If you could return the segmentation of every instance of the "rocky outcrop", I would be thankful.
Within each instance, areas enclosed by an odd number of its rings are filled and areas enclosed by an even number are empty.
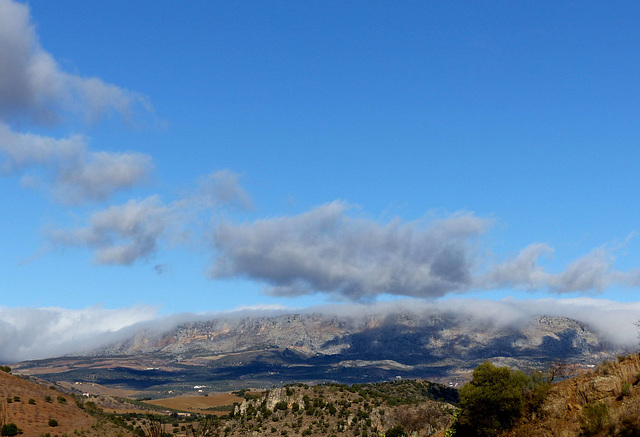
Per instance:
[[[255,399],[248,400],[246,399],[240,404],[235,406],[234,415],[246,415],[250,405],[256,413],[263,416],[268,409],[270,414],[277,410],[280,404],[286,403],[287,409],[291,409],[295,403],[297,404],[299,409],[305,410],[306,405],[303,394],[296,392],[288,387],[286,388],[277,388],[269,391],[262,396]]]

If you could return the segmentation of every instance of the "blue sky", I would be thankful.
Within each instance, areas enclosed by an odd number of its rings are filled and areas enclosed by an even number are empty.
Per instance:
[[[158,314],[228,310],[245,306],[305,307],[332,302],[370,302],[398,299],[569,299],[587,296],[608,301],[636,302],[640,280],[638,182],[640,158],[640,49],[639,6],[633,3],[571,2],[209,2],[191,3],[163,1],[62,2],[0,0],[0,194],[4,205],[0,220],[0,293],[4,310],[55,307],[76,311],[98,305],[115,310],[155,307]]]

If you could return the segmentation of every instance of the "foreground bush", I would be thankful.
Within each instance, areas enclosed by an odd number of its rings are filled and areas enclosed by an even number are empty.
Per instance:
[[[511,427],[515,421],[522,415],[525,397],[530,381],[523,371],[512,371],[507,367],[497,367],[486,361],[474,370],[472,380],[460,389],[460,413],[453,427],[453,434],[457,437],[492,437],[497,435],[502,431]]]
[[[18,435],[19,431],[17,425],[13,423],[9,423],[2,426],[0,435],[5,436],[14,436]]]
[[[595,403],[590,403],[584,407],[581,413],[580,420],[582,433],[580,434],[583,436],[594,436],[607,428],[610,422],[608,405],[600,402]]]

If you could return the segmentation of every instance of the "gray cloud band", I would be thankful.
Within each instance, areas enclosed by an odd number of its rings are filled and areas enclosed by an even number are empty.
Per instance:
[[[353,300],[372,299],[381,294],[431,298],[478,289],[512,288],[530,290],[548,290],[559,293],[572,292],[599,292],[614,284],[637,285],[638,273],[613,270],[614,256],[604,248],[599,248],[573,262],[561,273],[547,273],[538,263],[538,258],[553,250],[545,244],[533,244],[527,247],[515,258],[487,266],[478,253],[479,239],[490,227],[491,221],[469,213],[456,215],[429,223],[403,223],[396,221],[383,225],[370,220],[349,217],[346,213],[347,204],[334,202],[297,216],[276,218],[240,225],[225,223],[219,225],[215,234],[215,245],[219,255],[209,271],[211,278],[246,277],[269,284],[269,294],[287,296],[322,292]]]

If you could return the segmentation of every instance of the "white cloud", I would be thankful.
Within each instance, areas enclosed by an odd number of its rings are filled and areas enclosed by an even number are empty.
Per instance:
[[[103,201],[116,192],[138,185],[145,181],[154,167],[150,156],[138,153],[123,153],[93,152],[87,149],[87,137],[76,135],[61,139],[57,139],[31,134],[16,133],[0,121],[0,170],[6,173],[15,173],[21,170],[35,169],[44,172],[56,200],[68,204],[77,204],[89,201]],[[27,174],[26,178],[32,185],[39,186],[31,175]]]
[[[146,99],[138,94],[104,82],[97,78],[85,78],[62,71],[53,57],[42,48],[30,19],[29,9],[27,5],[8,0],[0,0],[0,118],[9,119],[26,118],[33,122],[49,124],[57,123],[66,112],[81,114],[88,122],[96,121],[106,114],[113,112],[118,113],[126,119],[130,119],[133,112],[139,107],[146,111],[151,109]]]
[[[80,203],[87,200],[104,200],[117,191],[130,188],[146,180],[153,167],[152,161],[150,156],[138,153],[120,153],[94,152],[85,155],[73,165],[68,165],[58,172],[54,194],[60,200],[66,203]]]
[[[50,239],[57,244],[91,247],[95,249],[94,261],[98,264],[128,265],[141,258],[147,258],[155,252],[159,239],[165,236],[170,231],[175,219],[172,209],[161,204],[158,196],[152,196],[141,201],[131,200],[123,205],[112,206],[102,211],[92,213],[89,226],[71,230],[56,230],[50,231]]]
[[[123,153],[94,152],[87,149],[87,137],[73,134],[61,139],[17,131],[14,126],[44,125],[50,126],[68,118],[93,123],[108,115],[118,114],[127,122],[131,122],[137,113],[150,113],[154,110],[143,96],[95,78],[86,78],[63,71],[52,56],[42,48],[32,24],[28,6],[11,0],[0,0],[0,171],[7,174],[30,170],[36,173],[23,175],[24,186],[33,187],[50,186],[55,199],[65,204],[77,204],[89,201],[102,201],[118,191],[143,183],[154,166],[149,155],[129,152]],[[44,173],[44,180],[38,177],[37,172]]]
[[[204,205],[216,206],[225,204],[230,205],[234,205],[244,209],[249,209],[253,206],[250,197],[239,183],[240,175],[228,169],[223,169],[214,172],[200,180],[200,185],[198,195],[198,202]]]
[[[207,190],[202,190],[165,205],[156,194],[141,200],[131,200],[124,204],[112,206],[92,213],[86,226],[70,229],[51,229],[47,231],[49,240],[55,245],[85,247],[94,249],[94,263],[102,265],[129,265],[141,259],[147,259],[154,255],[161,241],[167,241],[171,243],[184,243],[194,234],[199,235],[202,224],[198,222],[198,214],[204,210],[212,213],[215,209],[231,202],[243,200],[244,191],[236,179],[236,175],[226,169],[212,174],[207,183]],[[98,154],[98,170],[87,173],[87,185],[92,188],[94,181],[100,187],[104,175],[120,174],[125,182],[130,172],[126,165],[126,158],[131,160],[131,167],[135,168],[137,164],[135,157],[117,157],[116,161],[112,162],[114,156]],[[160,262],[153,268],[160,274],[167,270],[169,266]],[[82,180],[85,176],[79,173],[75,180]],[[214,196],[220,191],[224,193],[220,199]],[[222,187],[218,191],[218,183]]]

